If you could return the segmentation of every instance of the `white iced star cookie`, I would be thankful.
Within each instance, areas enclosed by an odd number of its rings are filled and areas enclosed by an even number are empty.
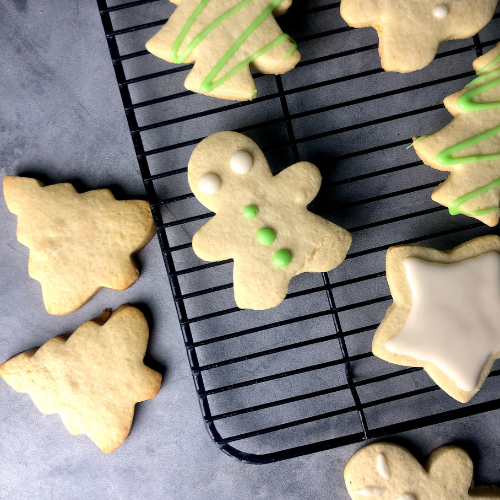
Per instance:
[[[239,308],[261,310],[276,306],[284,300],[291,278],[303,272],[326,272],[337,266],[344,260],[352,239],[348,232],[336,225],[308,211],[307,206],[315,197],[320,187],[321,177],[319,170],[309,162],[300,162],[285,169],[274,176],[261,149],[250,139],[241,134],[233,132],[220,132],[207,137],[194,149],[188,165],[188,182],[198,201],[217,214],[194,234],[192,245],[196,255],[205,261],[218,261],[234,259],[233,279],[235,300]]]
[[[341,16],[352,28],[373,27],[377,30],[380,40],[379,51],[383,68],[387,71],[394,71],[405,73],[421,69],[431,63],[435,56],[440,43],[447,40],[468,38],[476,34],[492,19],[498,0],[421,0],[417,1],[399,0],[342,0],[340,10]]]
[[[497,318],[500,308],[500,237],[492,235],[474,239],[448,252],[442,252],[430,248],[415,246],[402,246],[390,248],[387,253],[387,277],[394,301],[374,336],[372,348],[375,355],[385,360],[399,365],[423,367],[439,386],[452,397],[461,402],[468,402],[480,388],[491,370],[494,360],[500,357],[500,323]]]
[[[345,467],[344,478],[349,494],[353,500],[360,500],[369,497],[385,500],[492,500],[500,498],[498,489],[490,486],[473,488],[473,464],[467,453],[460,448],[452,446],[441,447],[433,452],[423,468],[408,450],[395,444],[380,442],[365,447],[354,454]]]

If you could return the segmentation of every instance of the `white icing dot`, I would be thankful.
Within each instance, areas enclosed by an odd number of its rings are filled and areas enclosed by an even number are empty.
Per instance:
[[[253,160],[251,155],[245,151],[236,151],[231,158],[230,163],[231,169],[235,172],[240,174],[244,174],[248,173],[251,168],[253,164]]]
[[[384,492],[384,488],[374,487],[366,487],[362,489],[353,492],[353,493],[364,496],[369,497],[378,497],[382,496]]]
[[[377,469],[381,476],[385,479],[389,480],[391,476],[390,469],[388,464],[383,454],[378,454],[377,461]]]
[[[220,189],[221,183],[219,177],[214,174],[210,173],[202,176],[199,181],[198,187],[201,192],[208,194],[214,194]]]
[[[445,18],[448,14],[449,12],[448,7],[445,5],[438,5],[440,6],[436,6],[433,10],[433,14],[435,18],[441,19]]]
[[[416,500],[414,496],[411,494],[406,493],[402,495],[397,499],[400,500]]]

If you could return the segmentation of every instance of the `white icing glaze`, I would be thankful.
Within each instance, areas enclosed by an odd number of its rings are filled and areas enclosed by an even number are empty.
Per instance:
[[[198,186],[201,192],[208,194],[215,194],[220,189],[221,183],[219,177],[214,174],[210,173],[202,176],[199,181]]]
[[[435,18],[441,19],[445,18],[449,13],[449,8],[445,5],[437,5],[433,10],[433,14]]]
[[[245,151],[236,151],[231,158],[230,163],[231,169],[235,172],[240,174],[244,174],[248,173],[251,168],[253,164],[253,160],[251,155]]]
[[[378,497],[382,496],[384,492],[384,488],[374,487],[365,487],[365,488],[352,492],[356,494],[368,497]]]
[[[380,475],[385,479],[389,480],[391,476],[390,469],[388,464],[383,454],[378,454],[377,459],[377,469]]]
[[[398,333],[386,343],[386,347],[390,352],[411,356],[419,360],[431,362],[453,379],[459,388],[466,391],[472,391],[477,384],[479,376],[489,356],[493,353],[500,351],[500,322],[497,315],[500,310],[500,255],[494,251],[454,264],[443,264],[425,261],[415,258],[408,258],[403,261],[412,296],[412,307],[406,322]]]
[[[400,500],[416,500],[414,496],[411,494],[406,493],[402,495],[397,499]]]

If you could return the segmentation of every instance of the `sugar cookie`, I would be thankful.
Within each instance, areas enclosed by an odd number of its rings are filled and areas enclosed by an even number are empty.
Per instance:
[[[32,178],[5,176],[4,181],[4,195],[9,210],[18,216],[17,239],[30,249],[29,275],[41,283],[44,303],[49,314],[66,314],[74,311],[89,301],[100,288],[107,287],[117,290],[124,290],[133,284],[140,275],[130,256],[145,246],[154,235],[154,226],[148,202],[139,200],[117,201],[109,190],[104,189],[78,194],[70,183],[46,186]]]
[[[422,367],[441,388],[451,396],[462,403],[468,402],[479,390],[490,372],[495,360],[500,357],[500,324],[497,319],[500,308],[500,237],[492,235],[474,239],[446,252],[418,246],[392,246],[387,253],[387,278],[394,301],[375,333],[372,348],[375,355],[387,361],[400,365]]]
[[[463,89],[447,97],[444,102],[447,109],[454,117],[453,121],[442,129],[433,134],[419,138],[414,144],[415,150],[424,163],[436,169],[452,172],[447,180],[436,188],[432,195],[432,199],[441,204],[447,206],[451,215],[463,214],[477,219],[489,226],[494,226],[499,223],[500,177],[500,43],[495,48],[474,62],[474,68],[480,75]]]
[[[283,33],[273,17],[284,14],[292,4],[292,0],[181,0],[172,0],[178,7],[163,28],[146,43],[147,50],[156,56],[172,63],[189,63],[195,61],[195,65],[185,80],[185,87],[190,90],[220,98],[243,101],[253,99],[257,93],[250,67],[266,74],[282,74],[295,67],[301,58],[295,43],[288,35]]]
[[[421,69],[431,63],[435,56],[440,43],[447,40],[468,38],[476,34],[492,19],[498,0],[447,0],[443,2],[439,0],[420,0],[416,1],[400,0],[341,0],[340,14],[350,26],[358,28],[367,27],[374,27],[377,31],[380,39],[379,50],[382,66],[385,70],[406,73]]]
[[[500,489],[492,487],[473,488],[473,463],[469,456],[463,449],[452,446],[446,446],[439,448],[432,453],[424,469],[409,451],[402,447],[391,443],[380,442],[365,447],[354,454],[345,467],[344,478],[350,497],[354,500],[372,497],[388,500],[491,500],[500,498]]]
[[[344,259],[351,243],[351,235],[345,230],[307,210],[307,205],[315,198],[321,183],[321,175],[315,166],[307,162],[300,162],[273,176],[263,153],[253,141],[243,135],[232,132],[220,132],[207,137],[195,148],[188,165],[188,178],[190,187],[199,201],[217,214],[209,222],[197,231],[193,238],[193,250],[201,258],[207,261],[234,259],[234,291],[236,303],[239,307],[259,310],[273,307],[284,301],[291,278],[303,272],[327,272],[340,264]],[[203,180],[208,174],[220,180],[220,188],[211,195],[205,190]],[[245,173],[234,171],[232,159],[241,152],[246,153]]]
[[[78,328],[69,338],[55,337],[39,348],[21,353],[0,365],[0,375],[15,391],[29,394],[40,411],[45,414],[58,413],[69,432],[74,435],[87,434],[103,452],[111,453],[123,443],[130,432],[136,403],[155,397],[160,388],[162,375],[144,365],[143,360],[147,347],[149,332],[145,316],[137,309],[130,306],[121,306],[111,315],[105,310],[99,321],[89,321]]]

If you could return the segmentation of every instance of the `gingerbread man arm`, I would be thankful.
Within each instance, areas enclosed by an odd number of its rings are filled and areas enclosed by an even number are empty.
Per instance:
[[[457,494],[467,495],[472,483],[473,464],[469,456],[463,449],[453,446],[444,446],[434,451],[429,458],[426,464],[425,468],[432,480],[445,487],[446,490]]]
[[[310,212],[305,212],[310,222],[310,234],[304,236],[317,243],[312,255],[306,260],[300,272],[327,272],[340,264],[344,259],[352,241],[350,233],[336,225]],[[304,207],[314,199],[318,192],[321,184],[321,175],[318,168],[309,162],[300,162],[287,168],[281,172],[273,179],[277,184],[281,193],[296,204]]]
[[[280,192],[289,199],[292,199],[294,203],[301,205],[307,205],[315,198],[320,188],[321,182],[321,175],[318,168],[311,163],[303,161],[295,164],[287,168],[274,177],[273,181],[279,188]]]
[[[375,2],[364,0],[342,0],[340,8],[340,13],[342,17],[350,26],[358,28],[373,26],[379,15],[379,5]]]
[[[232,251],[230,225],[224,223],[223,217],[219,215],[215,215],[209,222],[204,225],[194,234],[192,242],[193,249],[197,256],[204,260],[214,262],[220,261],[233,258]]]
[[[312,254],[306,261],[301,272],[327,272],[338,266],[344,260],[352,242],[352,237],[350,233],[342,228],[312,213],[308,213],[310,220],[311,233],[318,242]]]

